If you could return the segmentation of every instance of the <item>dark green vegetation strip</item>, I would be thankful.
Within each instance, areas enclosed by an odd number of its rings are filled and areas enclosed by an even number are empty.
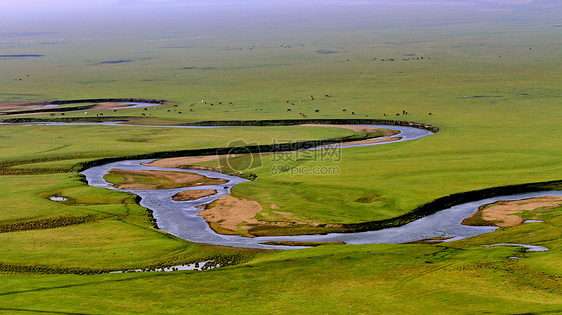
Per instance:
[[[51,174],[69,172],[75,171],[73,168],[70,169],[62,167],[46,167],[24,168],[13,168],[14,166],[47,162],[66,160],[93,158],[98,158],[107,156],[107,154],[68,154],[66,155],[62,155],[37,158],[23,159],[19,159],[4,161],[0,161],[0,175],[30,175]]]
[[[0,273],[17,274],[67,274],[88,275],[108,273],[115,270],[104,268],[74,267],[68,267],[50,266],[39,264],[12,264],[0,262]],[[204,258],[205,262],[201,269],[204,270],[213,269],[219,267],[223,267],[236,265],[248,262],[255,256],[251,253],[235,253],[233,254],[217,254]],[[143,271],[153,271],[160,270],[164,268],[171,267],[170,262],[163,262],[138,268]],[[189,261],[182,264],[198,263],[200,261]],[[125,269],[119,271],[126,272],[130,272],[130,270]]]
[[[19,231],[32,230],[47,229],[67,226],[87,223],[96,221],[96,216],[89,214],[88,215],[72,216],[62,216],[51,218],[47,218],[34,220],[30,220],[15,222],[4,223],[0,223],[0,233],[14,232]]]
[[[35,264],[31,265],[23,264],[11,264],[0,262],[0,272],[4,273],[17,274],[76,274],[80,275],[93,274],[97,274],[109,272],[110,270],[97,269],[93,268],[81,267],[60,267],[43,265]]]
[[[94,98],[92,99],[86,99],[64,100],[58,100],[45,103],[48,104],[52,104],[59,105],[79,103],[93,103],[114,102],[120,102],[129,103],[127,102],[136,103],[145,103],[160,104],[164,104],[167,100],[155,99],[133,98]]]
[[[362,125],[366,124],[387,125],[412,127],[427,130],[435,133],[439,131],[439,127],[422,123],[396,120],[374,119],[296,119],[286,119],[284,120],[227,120],[205,121],[189,124],[195,126],[273,126],[311,124],[324,124],[355,125],[357,124]]]

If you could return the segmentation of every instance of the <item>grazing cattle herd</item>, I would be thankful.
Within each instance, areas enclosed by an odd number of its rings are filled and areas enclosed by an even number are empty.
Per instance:
[[[175,112],[177,114],[183,114],[183,112],[175,109],[167,109],[166,112],[169,113]],[[395,116],[408,115],[408,111],[404,110],[395,114]],[[305,112],[301,111],[299,114],[302,118],[308,118]],[[285,103],[289,103],[294,106],[296,102],[292,102],[290,99],[286,99]],[[149,112],[150,108],[144,106],[143,111]],[[173,104],[173,107],[179,109],[180,104]],[[286,112],[293,112],[292,108],[286,108]],[[314,113],[319,113],[322,111],[319,109],[314,109]],[[103,116],[103,113],[97,113],[95,117]],[[147,116],[146,113],[142,112],[140,117]],[[325,97],[329,98],[333,96],[330,94],[326,94]],[[193,107],[197,104],[196,103],[192,103],[188,106]],[[262,108],[255,108],[255,111],[262,111]],[[188,112],[194,112],[194,108],[190,108]],[[356,115],[356,111],[351,111],[351,115]],[[203,100],[200,102],[207,105],[207,101]],[[347,112],[347,109],[344,108],[340,110],[343,112]],[[56,116],[56,113],[49,113],[50,116]],[[119,111],[115,108],[112,112],[116,113]],[[314,100],[314,96],[310,94],[311,100]],[[434,114],[430,112],[428,113],[431,117]],[[388,116],[387,113],[383,113],[383,116]],[[64,111],[63,113],[60,113],[61,116],[65,115]],[[155,107],[153,109],[157,111],[158,107]],[[84,116],[88,114],[88,112],[84,112]],[[209,103],[210,106],[213,106],[213,103]],[[148,113],[148,117],[151,116],[151,113]],[[222,102],[218,102],[218,104],[222,105]],[[232,106],[232,101],[228,103]],[[365,115],[363,116],[367,117],[370,115]],[[302,102],[300,99],[297,101]]]

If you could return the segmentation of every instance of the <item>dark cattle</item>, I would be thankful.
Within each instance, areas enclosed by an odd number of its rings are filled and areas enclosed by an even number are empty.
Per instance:
[[[103,113],[98,114],[101,116],[103,116]]]
[[[171,112],[171,110],[167,110],[167,112]]]
[[[190,112],[193,112],[193,109],[190,109]]]
[[[294,103],[291,103],[291,105],[294,105]]]
[[[178,107],[178,105],[174,105],[174,107]]]
[[[347,110],[345,109],[341,110],[344,112]]]
[[[315,109],[315,112],[319,112],[318,108],[316,111]]]
[[[396,116],[400,116],[399,112],[398,114],[397,112]]]
[[[66,113],[61,113],[61,116],[64,116],[65,114]]]
[[[210,105],[213,106],[214,106],[212,102]]]
[[[179,113],[178,111],[178,114],[182,114],[181,110]]]
[[[117,112],[116,108],[113,112]]]
[[[287,108],[287,111],[291,111],[290,107],[288,110]]]
[[[221,102],[218,103],[219,105],[223,103]]]
[[[145,113],[142,113],[142,116],[145,116]]]
[[[355,115],[355,112],[352,112],[352,115]]]
[[[429,114],[430,115],[432,115],[431,111]]]

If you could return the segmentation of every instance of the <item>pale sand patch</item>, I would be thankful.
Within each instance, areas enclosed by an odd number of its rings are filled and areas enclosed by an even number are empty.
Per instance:
[[[200,211],[198,215],[203,217],[208,223],[216,223],[220,228],[236,232],[238,230],[238,226],[243,223],[257,223],[258,221],[254,218],[256,214],[260,212],[262,208],[258,202],[253,200],[244,200],[233,197],[229,195],[227,195],[218,199],[212,203],[204,210]],[[241,229],[247,229],[245,226]]]
[[[482,211],[482,219],[489,221],[500,221],[494,224],[499,227],[516,226],[523,223],[526,220],[516,215],[525,210],[530,211],[538,208],[547,207],[549,208],[562,205],[562,196],[547,196],[545,197],[533,198],[510,201],[500,201],[487,208]],[[466,219],[470,218],[477,214],[473,214]]]
[[[275,229],[277,227],[289,227],[300,226],[317,227],[321,225],[327,228],[340,228],[344,225],[338,224],[323,224],[314,222],[286,221],[265,221],[254,218],[262,209],[261,205],[256,201],[252,200],[244,200],[233,197],[228,194],[216,200],[198,214],[203,217],[215,232],[223,234],[238,234],[244,236],[253,237],[252,229],[258,227],[270,227]],[[293,216],[293,214],[288,212],[272,211],[277,214],[287,216]],[[267,216],[267,213],[263,213],[262,216]],[[282,235],[277,234],[273,231],[273,235]]]
[[[276,205],[276,204],[272,204],[268,207],[271,209],[280,209],[279,206]]]
[[[207,155],[205,156],[192,156],[169,158],[161,159],[153,161],[149,163],[143,163],[143,165],[158,167],[173,168],[178,168],[182,165],[196,164],[197,163],[204,162],[226,157],[226,155]],[[238,156],[236,155],[232,155],[231,157]]]
[[[211,196],[217,193],[217,191],[213,189],[207,189],[205,190],[189,190],[180,192],[176,194],[172,197],[173,200],[178,201],[190,201],[209,196]]]
[[[114,186],[121,189],[135,189],[142,190],[163,189],[185,187],[189,187],[201,185],[212,185],[223,184],[227,182],[227,180],[214,178],[209,178],[205,176],[194,173],[186,172],[162,171],[154,171],[148,170],[138,171],[132,170],[111,169],[107,172],[112,173],[125,177],[126,181]],[[156,179],[162,179],[168,182],[166,183],[142,183],[136,182],[134,178],[126,176],[132,176],[136,175],[152,177]]]

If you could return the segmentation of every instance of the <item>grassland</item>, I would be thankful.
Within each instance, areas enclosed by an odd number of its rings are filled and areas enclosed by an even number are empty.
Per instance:
[[[441,131],[421,140],[342,150],[340,161],[307,157],[294,153],[274,157],[265,155],[249,170],[238,159],[229,161],[244,171],[257,174],[257,180],[236,186],[235,194],[257,200],[270,219],[333,223],[355,223],[396,217],[434,199],[455,193],[499,186],[558,180],[562,173],[561,78],[559,11],[511,8],[507,11],[477,11],[488,7],[448,8],[445,15],[439,8],[424,7],[423,14],[414,7],[397,12],[387,7],[349,6],[334,12],[324,8],[298,13],[261,16],[248,23],[231,18],[188,20],[176,17],[148,28],[142,23],[124,18],[109,22],[86,37],[78,27],[55,33],[2,37],[1,55],[42,54],[38,58],[0,60],[0,102],[40,102],[48,100],[127,97],[165,99],[174,102],[153,109],[89,110],[64,113],[66,118],[103,119],[127,120],[133,124],[182,124],[213,120],[274,119],[327,118],[371,118],[408,120],[440,126]],[[526,224],[461,241],[430,245],[397,245],[329,246],[282,252],[266,252],[189,243],[153,228],[148,211],[138,205],[135,196],[87,186],[72,169],[78,163],[96,159],[178,150],[222,147],[235,140],[253,143],[323,139],[353,135],[353,131],[323,127],[264,127],[201,129],[160,128],[136,126],[78,126],[0,125],[0,225],[49,226],[1,233],[0,310],[10,313],[49,312],[90,313],[227,313],[364,313],[381,312],[404,313],[521,313],[560,312],[561,249],[560,208],[540,215],[545,223]],[[192,272],[80,275],[76,274],[195,262],[224,256],[241,264],[200,273]],[[335,167],[339,176],[271,174],[278,164],[300,167]],[[500,242],[541,244],[551,249],[546,253],[525,253],[515,247],[481,247]],[[59,119],[61,114],[38,113],[17,117]],[[52,202],[49,196],[65,196],[68,201]]]

